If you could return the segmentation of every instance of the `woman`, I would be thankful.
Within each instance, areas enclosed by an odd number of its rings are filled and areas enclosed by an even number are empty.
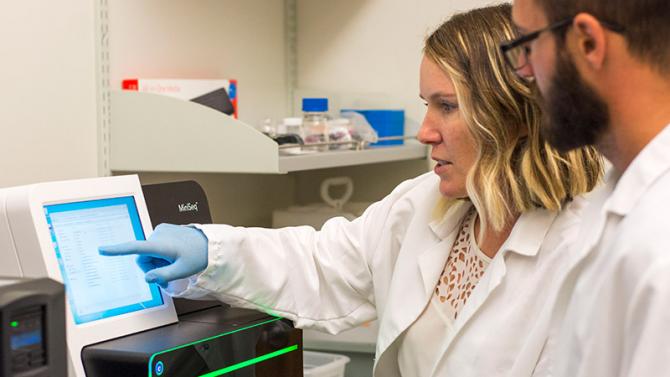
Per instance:
[[[334,217],[319,232],[309,227],[295,227],[276,230],[212,225],[192,227],[159,226],[149,241],[100,249],[106,255],[138,253],[148,281],[164,284],[177,278],[198,274],[170,284],[169,289],[176,297],[213,297],[233,305],[267,310],[293,320],[297,327],[314,328],[337,333],[378,317],[380,325],[374,376],[467,376],[532,375],[547,336],[545,329],[547,300],[556,290],[566,252],[565,240],[576,230],[578,204],[571,199],[594,188],[601,175],[601,158],[590,148],[562,154],[548,147],[539,133],[540,114],[527,84],[507,70],[496,46],[513,37],[509,4],[475,10],[454,16],[427,39],[420,71],[420,93],[428,108],[418,138],[432,147],[431,156],[437,163],[434,171],[405,182],[354,221]]]

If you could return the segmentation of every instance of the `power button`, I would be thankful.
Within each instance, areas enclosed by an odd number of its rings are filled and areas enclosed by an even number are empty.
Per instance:
[[[164,370],[164,365],[162,361],[160,361],[155,364],[155,372],[157,376],[161,376],[163,374]]]

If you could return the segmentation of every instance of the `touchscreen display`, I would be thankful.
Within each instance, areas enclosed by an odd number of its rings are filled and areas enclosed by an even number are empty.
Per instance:
[[[162,305],[163,301],[160,290],[156,284],[145,283],[143,271],[136,265],[135,256],[106,257],[98,255],[98,246],[145,239],[134,198],[129,196],[125,197],[49,205],[44,206],[45,215],[51,234],[51,238],[65,285],[68,300],[76,325]]]

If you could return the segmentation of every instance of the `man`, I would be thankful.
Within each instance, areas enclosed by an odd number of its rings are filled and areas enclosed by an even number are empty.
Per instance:
[[[595,145],[613,165],[605,184],[591,196],[590,209],[586,211],[582,232],[575,243],[573,263],[565,267],[567,276],[553,313],[556,339],[550,339],[545,346],[544,369],[555,369],[554,375],[569,377],[652,376],[670,376],[670,126],[670,5],[667,0],[515,0],[513,18],[522,37],[501,46],[509,64],[523,77],[536,82],[547,114],[543,132],[552,145],[561,150],[568,150],[585,145]]]

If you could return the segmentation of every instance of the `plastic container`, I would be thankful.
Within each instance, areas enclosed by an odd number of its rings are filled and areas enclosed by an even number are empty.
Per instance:
[[[327,143],[329,139],[327,120],[328,102],[327,98],[304,98],[302,103],[303,117],[303,131],[305,144],[322,143]],[[321,151],[324,151],[329,149],[328,145],[323,145],[315,148]]]
[[[309,351],[303,351],[303,365],[304,377],[344,377],[345,369],[346,365],[350,360],[347,356],[335,354]]]
[[[341,119],[333,119],[328,121],[328,128],[329,138],[330,142],[350,142],[353,140],[350,129],[351,127],[349,119],[339,118]],[[340,145],[331,145],[329,149],[351,149],[353,145],[342,144]]]
[[[342,109],[341,113],[350,112],[356,112],[363,115],[377,133],[379,138],[391,136],[404,136],[404,110],[364,110]],[[384,140],[371,144],[371,146],[399,145],[404,144],[404,140]]]

